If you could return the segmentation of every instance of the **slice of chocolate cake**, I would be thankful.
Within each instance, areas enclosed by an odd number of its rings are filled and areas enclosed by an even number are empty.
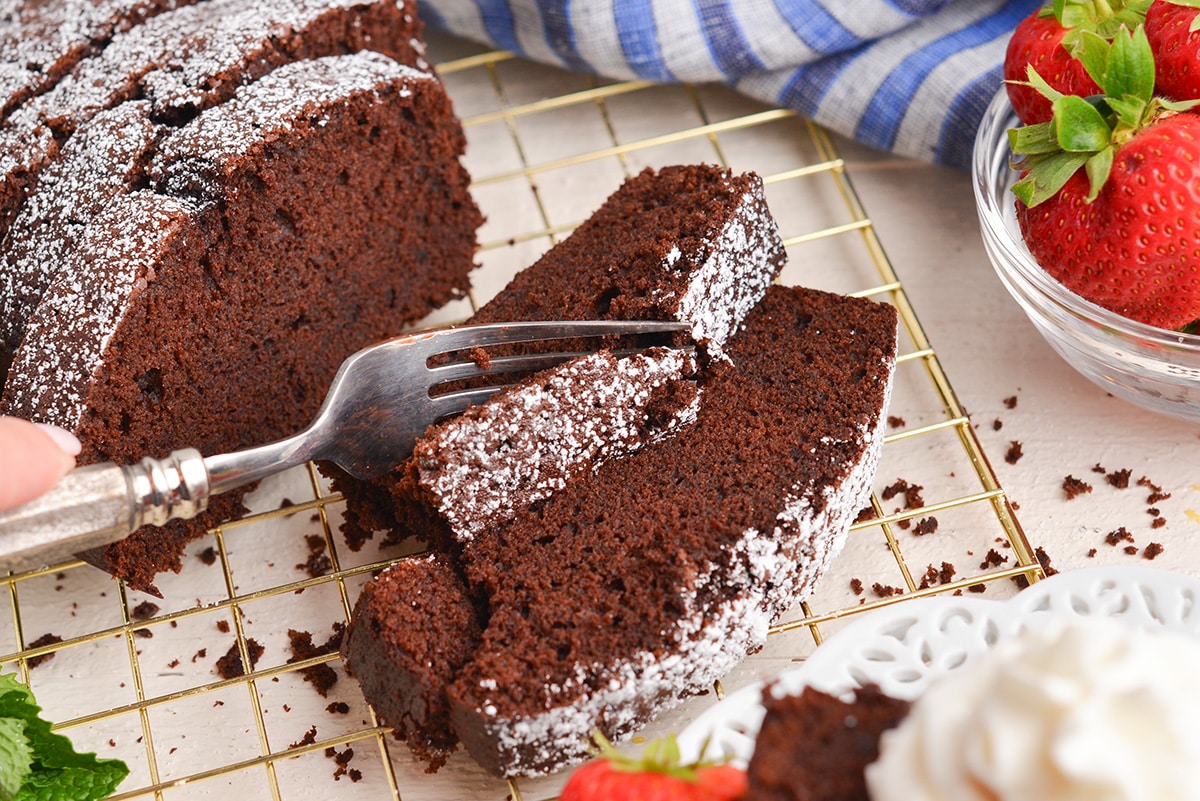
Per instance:
[[[453,421],[431,427],[406,465],[405,484],[392,493],[396,502],[428,509],[446,523],[454,540],[464,543],[559,490],[584,470],[593,470],[610,459],[624,457],[675,432],[695,419],[700,400],[697,379],[700,367],[695,353],[653,349],[621,359],[606,350],[547,372],[488,403],[473,407]]]
[[[167,130],[140,164],[126,194],[111,191],[102,212],[83,222],[32,315],[3,386],[0,411],[72,429],[85,445],[79,461],[130,461],[187,445],[214,454],[269,441],[297,431],[313,418],[340,363],[358,347],[389,336],[465,290],[480,216],[468,193],[469,177],[458,161],[466,144],[440,80],[378,54],[365,52],[286,64],[180,128]],[[179,568],[182,545],[221,515],[240,510],[240,493],[215,498],[209,515],[141,532],[104,550],[103,564],[134,587],[152,592],[155,572]]]
[[[882,442],[882,425],[895,357],[897,316],[890,306],[799,288],[771,287],[725,348],[731,362],[701,377],[701,403],[695,422],[649,447],[580,474],[557,491],[506,520],[479,532],[455,551],[460,582],[442,586],[446,601],[477,607],[480,635],[468,658],[437,686],[422,683],[423,698],[383,693],[367,697],[386,722],[416,707],[431,711],[423,722],[405,718],[408,735],[422,755],[444,743],[447,726],[488,771],[507,776],[550,772],[588,756],[589,733],[596,728],[612,739],[626,734],[687,695],[707,691],[713,681],[764,642],[768,626],[783,610],[808,594],[842,544],[849,526],[866,503]],[[449,646],[409,607],[380,605],[376,596],[357,607],[343,650],[354,676],[403,672],[405,662]],[[410,634],[406,642],[381,645],[362,621],[378,618]],[[449,720],[432,710],[449,709]],[[397,661],[397,647],[410,656]]]
[[[448,677],[456,674],[477,648],[482,614],[465,590],[455,564],[447,555],[434,552],[402,559],[366,584],[357,602],[353,626],[361,643],[367,637],[372,643],[371,657],[375,663],[355,674],[367,699],[389,699],[385,719],[418,758],[427,761],[432,772],[441,767],[458,740],[448,725],[449,710],[444,688]]]
[[[514,279],[470,319],[476,323],[558,319],[675,319],[689,324],[693,338],[715,353],[778,274],[786,255],[764,199],[761,180],[754,174],[739,175],[712,165],[686,165],[645,171],[625,182],[602,206],[567,237]],[[335,487],[348,501],[341,529],[350,547],[356,550],[377,531],[387,531],[387,541],[413,536],[429,538],[429,530],[411,517],[421,513],[401,498],[405,513],[398,518],[393,493],[394,478],[368,483],[356,481],[331,470]]]
[[[870,801],[864,774],[866,767],[878,758],[880,738],[883,732],[898,725],[908,714],[910,702],[890,697],[873,685],[857,689],[853,698],[845,700],[809,687],[797,694],[774,695],[770,686],[763,692],[764,716],[747,770],[748,789],[743,801]]]

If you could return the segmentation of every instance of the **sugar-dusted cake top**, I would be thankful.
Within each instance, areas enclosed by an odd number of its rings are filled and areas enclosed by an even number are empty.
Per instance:
[[[248,154],[286,136],[301,136],[306,128],[323,126],[331,110],[353,102],[382,103],[381,92],[407,98],[414,81],[432,81],[436,78],[375,53],[362,53],[292,63],[241,89],[230,101],[204,113],[180,129],[152,124],[145,102],[126,103],[98,115],[69,140],[64,158],[52,167],[14,225],[11,238],[28,233],[23,241],[10,241],[0,285],[0,308],[4,313],[1,344],[20,345],[5,397],[20,400],[16,411],[43,416],[71,429],[80,421],[86,398],[83,389],[103,362],[107,342],[120,323],[135,290],[155,280],[153,266],[162,260],[178,225],[193,224],[207,203],[225,199],[234,188],[228,176]],[[40,310],[38,304],[57,281],[51,304]],[[160,217],[175,221],[171,227],[162,226]],[[149,179],[150,189],[135,189]]]
[[[671,434],[694,419],[699,405],[698,362],[694,352],[656,349],[619,359],[606,351],[586,356],[544,373],[485,404],[473,407],[456,419],[434,427],[418,442],[414,454],[416,479],[460,542],[466,542],[559,490],[582,471],[595,470],[608,459],[619,458]]]
[[[762,193],[761,179],[752,173],[736,174],[727,169],[708,165],[685,165],[645,171],[627,180],[599,209],[545,256],[553,265],[538,263],[517,275],[499,296],[485,304],[472,319],[481,323],[513,319],[553,319],[567,314],[571,319],[676,319],[690,322],[694,339],[723,344],[777,276],[786,254]]]

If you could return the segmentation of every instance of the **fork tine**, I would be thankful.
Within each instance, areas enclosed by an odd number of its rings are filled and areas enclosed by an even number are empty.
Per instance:
[[[499,392],[512,388],[512,383],[502,385],[492,385],[455,391],[430,398],[430,403],[438,420],[439,419],[465,411],[470,406],[483,403]]]
[[[438,384],[496,374],[503,374],[519,372],[534,372],[556,366],[576,358],[591,355],[595,351],[563,351],[499,357],[494,357],[489,360],[486,368],[474,361],[455,362],[428,368],[429,373],[432,374],[431,389]],[[611,351],[616,358],[622,358],[640,352],[644,349],[621,349]]]
[[[431,333],[427,341],[432,353],[453,351],[509,343],[538,341],[610,335],[627,335],[687,331],[687,324],[677,321],[634,321],[602,320],[598,321],[539,321],[474,325],[442,329]]]

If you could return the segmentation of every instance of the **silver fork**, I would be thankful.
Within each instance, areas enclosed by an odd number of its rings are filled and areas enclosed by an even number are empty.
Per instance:
[[[435,393],[437,386],[483,375],[540,370],[583,354],[562,350],[557,341],[584,337],[670,333],[686,330],[683,323],[654,321],[554,321],[460,326],[423,331],[392,339],[355,353],[342,364],[314,421],[304,431],[281,441],[237,452],[204,457],[193,447],[174,451],[164,459],[146,458],[134,465],[94,464],[73,470],[43,497],[0,515],[0,567],[14,572],[53,563],[85,550],[113,542],[146,524],[162,525],[169,520],[191,518],[205,509],[211,497],[312,460],[329,460],[360,480],[385,475],[410,455],[416,440],[431,423],[481,401],[503,388],[503,384]],[[559,349],[543,353],[492,358],[485,368],[470,359],[430,366],[431,358],[480,347],[549,340]]]

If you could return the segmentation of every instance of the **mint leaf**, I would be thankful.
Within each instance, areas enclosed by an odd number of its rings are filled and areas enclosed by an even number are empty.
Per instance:
[[[40,716],[41,710],[28,688],[16,681],[15,676],[0,674],[0,725],[9,720],[20,725],[18,741],[25,746],[13,745],[13,779],[18,779],[19,753],[29,753],[28,770],[21,772],[14,792],[4,795],[5,782],[0,778],[0,801],[90,801],[110,795],[130,771],[122,761],[100,759],[93,753],[77,753],[68,738],[51,731],[51,724]],[[9,776],[4,756],[0,754],[0,775]],[[3,744],[3,730],[0,728],[0,748]]]
[[[32,770],[33,753],[24,734],[25,722],[14,718],[0,718],[0,801],[10,801],[14,798],[22,783]]]
[[[90,764],[67,768],[36,770],[22,786],[13,801],[93,801],[110,795],[128,774],[128,768],[121,761],[97,759],[94,754],[79,755],[90,758]]]

